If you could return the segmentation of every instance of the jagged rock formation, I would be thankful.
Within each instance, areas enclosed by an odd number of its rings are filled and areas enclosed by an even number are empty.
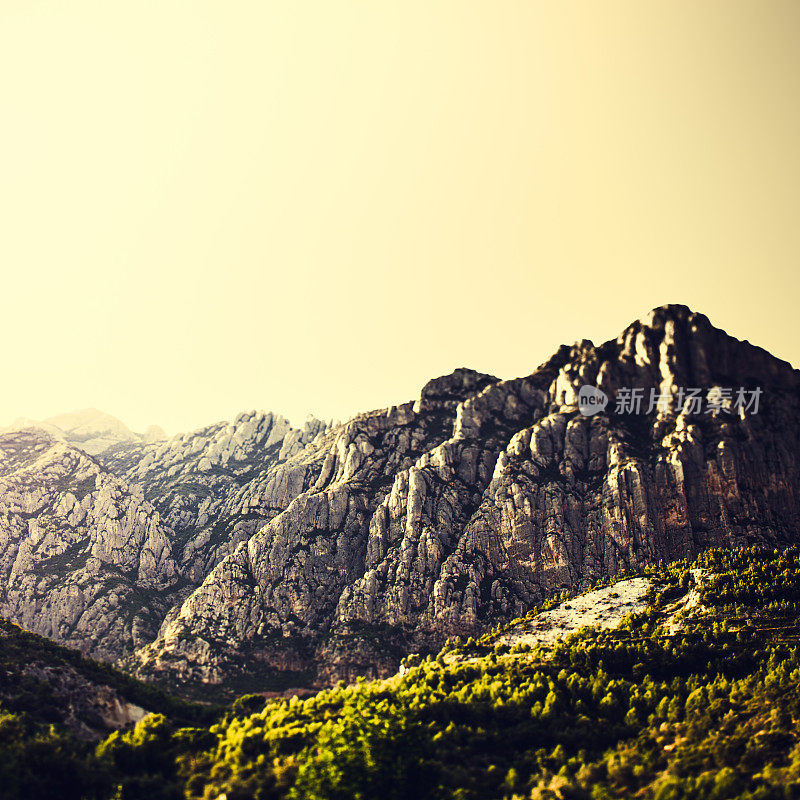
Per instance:
[[[173,545],[179,558],[181,574],[195,584],[200,583],[214,566],[307,488],[302,460],[293,458],[309,443],[321,437],[326,425],[311,417],[301,429],[293,429],[286,418],[271,413],[253,412],[240,414],[231,424],[220,423],[153,445],[121,446],[109,449],[102,457],[102,462],[112,471],[132,483],[143,487],[144,496],[158,509],[162,518],[174,531]]]
[[[796,539],[798,520],[798,372],[761,350],[733,339],[685,307],[665,307],[627,328],[617,339],[598,347],[587,341],[563,348],[529,377],[504,382],[465,369],[427,384],[418,402],[361,416],[321,438],[304,458],[314,480],[310,488],[219,563],[162,630],[157,641],[139,653],[143,670],[221,681],[233,670],[256,670],[260,662],[291,670],[314,665],[319,681],[393,669],[400,653],[441,642],[448,634],[474,632],[498,620],[518,615],[551,592],[584,587],[599,577],[662,559],[690,556],[707,546],[781,542]],[[682,388],[763,388],[764,394],[759,414],[668,412],[634,415],[608,412],[586,418],[577,409],[577,393],[586,383],[614,397],[628,386],[670,395]]]
[[[30,630],[71,645],[96,658],[117,659],[152,641],[167,615],[232,548],[304,487],[292,484],[292,470],[282,467],[288,457],[325,426],[311,419],[302,430],[292,429],[286,420],[263,414],[240,415],[233,425],[220,424],[161,443],[133,442],[113,447],[103,453],[103,462],[35,427],[0,435],[0,613]],[[268,500],[251,514],[249,503],[258,491]]]
[[[0,435],[0,613],[31,630],[74,646],[97,657],[112,658],[146,643],[154,634],[168,609],[178,599],[179,575],[171,547],[173,535],[141,493],[107,471],[84,452],[34,429]]]
[[[317,682],[392,671],[405,651],[437,645],[450,634],[469,634],[524,611],[550,593],[585,587],[598,578],[649,563],[692,555],[711,545],[770,544],[797,540],[800,479],[799,372],[760,349],[733,339],[684,306],[666,306],[628,327],[617,339],[598,346],[586,341],[563,347],[528,377],[505,381],[464,369],[426,384],[418,401],[361,415],[343,425],[327,426],[313,420],[298,432],[274,415],[250,414],[159,445],[121,445],[102,454],[102,468],[143,489],[143,500],[156,510],[169,547],[161,561],[174,602],[153,641],[136,652],[140,675],[218,682],[251,677],[255,686],[275,671]],[[696,388],[714,392],[761,388],[760,409],[654,409],[647,414],[650,392],[674,398],[680,389]],[[577,404],[582,385],[593,386],[611,398],[604,412],[584,417]],[[642,414],[618,413],[616,403],[630,387],[643,390]]]

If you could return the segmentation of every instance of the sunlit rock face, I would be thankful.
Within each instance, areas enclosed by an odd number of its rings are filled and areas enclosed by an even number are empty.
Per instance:
[[[758,348],[733,339],[684,306],[667,306],[630,325],[617,339],[598,346],[586,341],[563,347],[528,377],[504,381],[465,368],[427,383],[416,401],[360,415],[341,426],[311,420],[300,430],[272,414],[254,413],[165,442],[122,444],[103,453],[98,467],[142,492],[138,500],[156,513],[166,546],[146,562],[166,587],[158,595],[168,607],[147,645],[134,641],[140,674],[219,683],[251,676],[255,685],[279,672],[319,684],[360,674],[387,674],[409,650],[437,646],[450,634],[468,635],[520,614],[549,594],[586,587],[598,578],[659,561],[693,555],[706,547],[781,543],[797,539],[800,437],[797,371]],[[675,409],[674,397],[695,387],[722,399],[720,407]],[[582,386],[590,386],[609,399],[603,411],[588,414],[578,406]],[[739,390],[761,391],[758,409],[733,404]],[[622,408],[631,389],[641,392],[641,414]],[[137,575],[131,578],[144,598],[157,595]],[[14,457],[13,474],[32,463],[25,454]],[[117,549],[107,547],[102,557],[116,559]],[[71,478],[57,484],[66,493]]]
[[[33,429],[0,435],[0,614],[35,632],[72,645],[100,658],[112,658],[143,644],[154,635],[167,610],[178,598],[179,574],[172,550],[173,533],[139,491],[105,470],[85,452]]]
[[[187,676],[222,682],[230,671],[264,663],[284,669],[312,668],[319,681],[394,670],[400,655],[414,648],[438,645],[448,634],[468,634],[521,613],[553,592],[586,587],[597,578],[665,559],[681,558],[713,545],[771,544],[795,539],[798,528],[798,372],[761,350],[733,339],[684,306],[664,307],[628,327],[617,339],[597,347],[586,341],[564,348],[528,377],[503,382],[465,369],[428,383],[417,402],[361,416],[325,434],[302,453],[307,489],[217,565],[140,657],[144,671],[170,669]],[[660,396],[695,387],[706,389],[763,389],[758,411],[647,411],[651,390]],[[579,388],[588,383],[611,398],[606,412],[586,417],[576,407]],[[642,389],[642,414],[616,413],[616,397],[628,388]]]
[[[0,436],[0,614],[31,630],[77,647],[96,657],[116,660],[153,640],[172,607],[177,607],[223,558],[305,487],[292,481],[293,471],[281,469],[286,460],[324,429],[324,424],[310,419],[301,430],[294,429],[282,418],[253,413],[240,415],[233,424],[222,423],[168,440],[119,442],[94,456],[37,426],[27,426]],[[251,502],[258,492],[264,503]]]

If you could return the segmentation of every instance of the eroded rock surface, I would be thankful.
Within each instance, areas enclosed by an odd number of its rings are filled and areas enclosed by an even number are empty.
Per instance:
[[[285,670],[314,666],[319,681],[392,671],[404,651],[439,644],[447,635],[475,633],[498,621],[519,615],[549,594],[588,587],[595,579],[661,560],[692,556],[707,546],[779,543],[796,539],[798,526],[798,373],[787,364],[714,328],[705,317],[680,306],[658,309],[601,347],[586,341],[562,349],[529,377],[504,382],[465,370],[429,383],[416,403],[361,416],[321,439],[305,458],[322,466],[313,485],[217,565],[140,657],[144,673],[165,669],[187,677],[221,682],[230,672],[266,663]],[[682,388],[763,389],[759,411],[676,412],[617,414],[615,400],[622,388],[642,388],[646,407],[651,391],[669,396]],[[577,411],[577,393],[584,383],[600,388],[612,399],[605,413],[585,417]]]
[[[123,444],[102,454],[102,474],[143,490],[135,509],[149,508],[154,527],[138,532],[125,567],[132,576],[137,552],[147,553],[146,580],[161,580],[160,628],[143,647],[134,636],[140,675],[215,682],[252,678],[255,685],[283,672],[322,684],[360,674],[387,675],[409,650],[438,646],[449,634],[472,635],[499,621],[521,615],[549,594],[586,589],[595,579],[660,561],[692,556],[708,546],[771,545],[797,540],[800,479],[799,372],[760,349],[733,339],[684,306],[667,306],[630,325],[618,338],[597,347],[586,340],[562,348],[529,376],[505,381],[464,368],[426,384],[418,400],[328,426],[312,419],[299,431],[272,414],[254,413],[162,443]],[[758,413],[753,408],[649,409],[650,395],[674,398],[680,389],[762,391]],[[68,519],[74,504],[60,496],[43,502],[32,479],[11,530],[37,554],[41,509]],[[604,412],[583,417],[577,395],[584,384],[603,391],[610,400]],[[14,619],[31,619],[34,590],[7,592],[5,603]],[[643,391],[641,414],[618,413],[616,401],[631,387]],[[17,483],[36,454],[6,454]],[[67,582],[44,584],[44,597]],[[69,475],[58,484],[74,495]]]
[[[76,647],[92,656],[111,659],[142,645],[153,637],[166,613],[176,600],[180,581],[172,549],[173,533],[139,491],[102,468],[93,458],[77,448],[50,438],[47,434],[32,430],[0,435],[0,614],[35,632]]]

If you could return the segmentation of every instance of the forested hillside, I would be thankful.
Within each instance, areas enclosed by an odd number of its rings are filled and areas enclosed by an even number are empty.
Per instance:
[[[96,745],[116,729],[124,729],[141,720],[145,729],[155,713],[169,716],[173,725],[210,724],[220,712],[217,708],[185,702],[137,680],[108,665],[84,657],[78,652],[21,629],[13,623],[0,619],[0,798],[57,798],[112,797],[113,780],[101,762],[93,756]]]
[[[452,642],[437,655],[407,657],[401,673],[390,679],[337,686],[309,698],[267,702],[259,695],[243,696],[211,726],[189,726],[164,714],[149,715],[128,732],[116,732],[96,747],[78,745],[54,727],[28,724],[24,713],[4,714],[0,728],[4,744],[0,796],[50,797],[26,785],[24,794],[13,794],[33,748],[57,749],[63,764],[90,778],[73,797],[168,798],[382,798],[660,798],[786,798],[800,796],[800,662],[797,615],[800,598],[800,548],[782,551],[710,550],[693,563],[680,562],[650,571],[646,610],[625,617],[615,629],[584,628],[552,646],[500,643],[544,609],[475,641]]]

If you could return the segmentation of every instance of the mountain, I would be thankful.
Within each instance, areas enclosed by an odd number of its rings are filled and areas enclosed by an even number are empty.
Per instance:
[[[30,429],[42,430],[58,440],[75,445],[90,455],[96,455],[116,445],[141,441],[154,442],[166,439],[166,433],[158,426],[149,426],[143,435],[137,434],[128,429],[122,421],[110,415],[95,409],[87,409],[53,416],[41,421],[25,418],[18,418],[4,431],[9,432]]]
[[[172,551],[173,534],[137,487],[132,487],[112,474],[82,450],[52,438],[36,428],[0,435],[0,576],[0,613],[29,629],[102,658],[113,658],[151,640],[166,612],[177,599],[181,581]]]
[[[464,369],[426,384],[418,401],[359,416],[323,437],[302,454],[304,492],[217,565],[139,657],[143,675],[162,672],[215,682],[266,666],[299,671],[312,667],[312,679],[322,682],[363,674],[390,675],[404,653],[437,647],[447,636],[475,634],[500,621],[518,615],[555,592],[585,588],[597,579],[662,561],[692,556],[706,548],[796,541],[798,526],[799,373],[759,348],[733,339],[684,306],[661,308],[627,328],[617,339],[597,347],[587,341],[561,348],[529,377],[505,381]],[[613,406],[595,416],[582,416],[577,407],[579,389],[587,383],[614,397],[630,387],[674,393],[680,388],[763,389],[759,413],[616,414]]]
[[[171,683],[200,683],[269,689],[393,674],[405,653],[436,650],[450,636],[476,636],[564,591],[581,591],[598,580],[665,561],[693,557],[710,547],[771,546],[797,542],[800,488],[800,372],[761,349],[734,339],[684,306],[663,306],[629,326],[615,339],[598,346],[586,340],[563,347],[529,376],[506,381],[465,368],[427,383],[417,400],[358,416],[339,426],[311,420],[298,430],[278,415],[253,412],[161,443],[121,442],[94,457],[36,431],[0,436],[0,568],[5,578],[0,610],[14,620],[102,657],[121,658],[140,675]],[[674,407],[697,388],[701,404]],[[649,410],[651,394],[672,407]],[[642,409],[632,414],[639,391]]]
[[[31,428],[0,435],[0,613],[31,630],[76,647],[94,657],[114,660],[152,641],[169,610],[199,584],[210,569],[258,525],[259,515],[227,510],[226,502],[234,503],[243,484],[254,477],[281,473],[280,465],[322,424],[309,422],[303,430],[293,430],[285,419],[266,415],[241,415],[233,425],[220,424],[162,443],[131,442],[108,449],[105,465],[79,448],[55,439],[41,429]],[[126,479],[127,474],[146,479],[147,497],[141,484]]]

